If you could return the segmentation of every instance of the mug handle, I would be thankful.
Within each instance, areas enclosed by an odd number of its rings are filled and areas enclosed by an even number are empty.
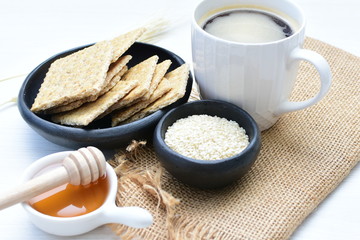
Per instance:
[[[290,62],[303,60],[311,63],[315,67],[318,72],[320,77],[321,85],[320,90],[316,96],[307,100],[298,102],[285,101],[279,105],[278,109],[274,111],[274,115],[281,115],[285,113],[300,110],[308,107],[313,105],[322,99],[326,94],[329,90],[331,85],[331,72],[330,67],[326,60],[322,56],[315,52],[305,49],[296,48],[291,52],[290,57]]]

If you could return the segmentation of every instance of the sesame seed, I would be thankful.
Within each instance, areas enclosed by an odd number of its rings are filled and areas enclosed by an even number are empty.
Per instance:
[[[200,160],[215,160],[227,158],[236,155],[245,149],[249,143],[249,139],[245,131],[237,122],[223,118],[203,114],[199,115],[193,115],[185,118],[179,119],[172,125],[167,130],[165,134],[165,143],[173,150],[184,156]]]

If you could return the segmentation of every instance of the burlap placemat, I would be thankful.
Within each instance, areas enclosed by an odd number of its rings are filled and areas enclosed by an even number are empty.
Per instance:
[[[155,222],[151,227],[144,229],[133,229],[118,225],[111,225],[112,229],[124,239],[288,239],[294,231],[301,223],[318,205],[348,174],[360,159],[360,58],[328,45],[315,39],[307,38],[305,48],[315,50],[326,58],[331,66],[333,77],[332,88],[324,100],[310,108],[285,115],[269,130],[262,132],[263,145],[258,159],[248,174],[236,183],[219,190],[201,190],[188,187],[177,181],[159,166],[151,146],[142,146],[139,142],[122,151],[111,161],[120,177],[119,184],[118,204],[124,206],[134,205],[146,208],[153,214]],[[306,99],[314,95],[319,87],[318,75],[311,65],[302,62],[293,98],[297,100]]]

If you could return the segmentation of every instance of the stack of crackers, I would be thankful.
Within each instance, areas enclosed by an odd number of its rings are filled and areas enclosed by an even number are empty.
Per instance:
[[[143,27],[121,35],[111,40],[99,42],[91,46],[59,59],[52,63],[47,73],[31,108],[32,111],[38,114],[51,114],[52,121],[65,125],[82,127],[106,116],[111,116],[112,126],[128,123],[144,117],[176,101],[184,96],[189,75],[189,66],[185,64],[168,73],[171,63],[170,59],[159,62],[159,57],[155,55],[141,62],[130,68],[127,66],[133,56],[123,55],[139,37],[146,31]]]

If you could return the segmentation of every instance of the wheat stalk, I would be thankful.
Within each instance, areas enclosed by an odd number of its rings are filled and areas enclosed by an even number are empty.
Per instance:
[[[17,97],[14,97],[4,102],[0,103],[0,107],[1,107],[6,104],[11,103],[17,103]]]
[[[22,77],[26,75],[27,74],[21,74],[17,75],[5,78],[1,79],[0,78],[0,82],[3,82],[14,79],[15,78]]]
[[[16,78],[25,76],[27,74],[21,74],[17,75],[1,79],[0,78],[0,83],[3,82],[14,79]],[[12,98],[8,100],[1,103],[0,102],[0,107],[4,106],[5,104],[12,103],[17,103],[17,97],[12,97]]]
[[[149,21],[142,26],[146,28],[146,30],[142,36],[138,39],[140,42],[153,43],[157,42],[161,36],[167,32],[170,28],[170,22],[168,19],[162,18],[157,18]]]

